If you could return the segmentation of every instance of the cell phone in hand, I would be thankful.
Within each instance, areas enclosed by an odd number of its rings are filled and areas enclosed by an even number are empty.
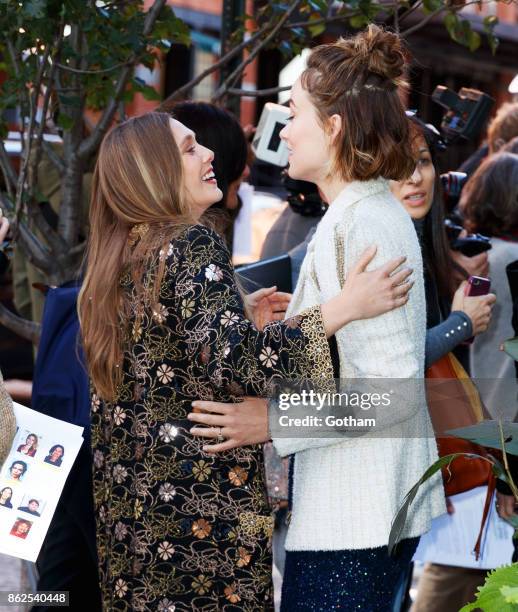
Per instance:
[[[465,288],[465,295],[472,297],[487,295],[490,291],[491,283],[490,279],[483,277],[475,276],[471,275],[468,279],[467,284]],[[465,342],[470,345],[474,340],[473,336]]]
[[[465,295],[472,297],[486,295],[489,293],[491,285],[490,279],[473,275],[468,278],[467,285],[465,289]]]

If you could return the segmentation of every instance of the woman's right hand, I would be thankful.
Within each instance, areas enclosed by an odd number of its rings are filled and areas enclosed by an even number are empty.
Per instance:
[[[468,281],[463,281],[455,292],[452,304],[451,311],[462,311],[469,317],[472,323],[473,333],[473,337],[486,331],[489,325],[491,318],[491,312],[496,300],[496,295],[491,293],[483,296],[466,296],[464,292]]]
[[[365,250],[357,263],[348,275],[341,293],[330,301],[322,305],[322,313],[327,336],[333,335],[338,329],[355,320],[372,318],[380,315],[402,306],[408,301],[408,294],[414,283],[408,280],[414,270],[407,268],[397,271],[406,260],[404,256],[392,260],[375,270],[365,271],[368,265],[376,255],[377,247],[372,246]]]

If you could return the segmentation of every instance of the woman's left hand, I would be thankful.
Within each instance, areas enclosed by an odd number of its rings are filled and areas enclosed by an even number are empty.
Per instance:
[[[291,298],[291,294],[277,291],[277,286],[261,289],[245,296],[245,306],[250,315],[255,326],[259,331],[263,330],[265,325],[270,322],[283,320]]]
[[[269,441],[268,426],[268,401],[262,398],[244,397],[242,402],[236,403],[223,403],[207,401],[196,401],[191,404],[197,412],[191,412],[187,419],[210,427],[192,427],[190,431],[193,435],[214,440],[221,435],[225,440],[216,444],[203,446],[203,451],[215,453],[238,447],[263,443]]]
[[[502,519],[506,520],[512,517],[516,511],[515,507],[516,501],[513,495],[506,495],[501,493],[497,490],[496,497],[496,509],[498,514]]]

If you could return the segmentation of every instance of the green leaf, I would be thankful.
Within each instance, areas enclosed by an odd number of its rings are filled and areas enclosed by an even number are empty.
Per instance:
[[[68,116],[63,113],[60,113],[58,117],[57,123],[60,127],[66,131],[70,130],[74,125],[74,122],[72,118]]]
[[[146,100],[150,100],[159,101],[162,99],[161,96],[157,90],[156,90],[152,87],[148,85],[146,85],[140,89],[140,91],[143,95]]]
[[[507,603],[518,604],[518,587],[503,586],[500,590]]]
[[[515,591],[518,590],[514,585],[518,584],[518,564],[506,565],[490,572],[487,576],[484,585],[478,588],[475,601],[463,607],[459,612],[470,612],[479,608],[486,612],[516,612],[517,608],[515,601],[508,601],[504,593],[508,593],[510,588],[510,598],[516,597]]]
[[[425,13],[431,13],[435,11],[442,6],[442,0],[423,0],[423,8]]]
[[[368,20],[365,15],[355,15],[350,18],[349,22],[352,27],[358,29],[363,28],[368,22]]]
[[[470,51],[473,52],[477,50],[480,47],[481,43],[481,37],[478,33],[474,31],[470,31],[468,39],[468,43]]]
[[[423,484],[444,467],[448,466],[455,458],[466,455],[466,453],[454,453],[440,458],[429,467],[414,486],[410,490],[405,497],[404,502],[393,521],[389,537],[388,546],[389,555],[392,553],[402,534],[410,506],[417,494],[420,487]],[[468,456],[474,457],[473,453]]]
[[[458,18],[456,14],[451,12],[446,14],[443,21],[446,28],[450,36],[450,37],[454,38],[456,30],[457,30],[459,22]]]
[[[495,15],[489,15],[491,16],[486,16],[483,20],[483,24],[486,31],[494,29],[494,28],[499,22],[499,18]]]
[[[518,336],[513,338],[506,340],[503,345],[505,352],[516,361],[518,361]]]

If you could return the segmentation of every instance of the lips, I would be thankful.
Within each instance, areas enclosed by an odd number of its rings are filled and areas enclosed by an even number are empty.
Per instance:
[[[411,206],[420,206],[425,203],[426,197],[426,192],[415,192],[404,196],[404,201]]]
[[[215,176],[212,166],[202,177],[202,181],[205,182],[216,182]]]

